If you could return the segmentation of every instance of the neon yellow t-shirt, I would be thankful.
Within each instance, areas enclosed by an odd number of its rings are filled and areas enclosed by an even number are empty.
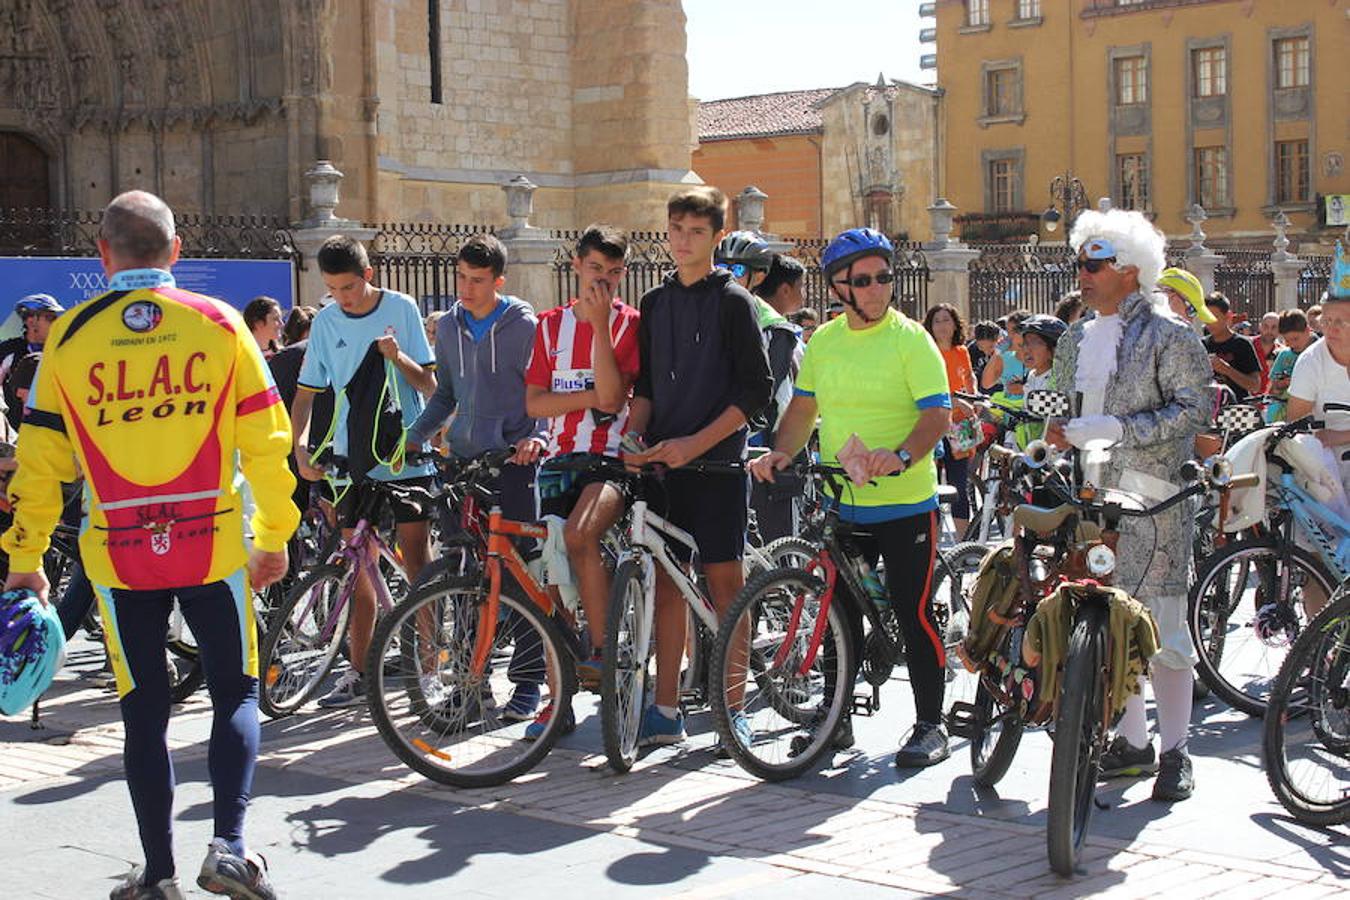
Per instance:
[[[921,325],[891,308],[882,322],[865,330],[851,330],[844,315],[818,328],[807,347],[796,382],[796,393],[815,397],[819,409],[822,458],[831,462],[854,432],[869,449],[897,449],[915,426],[923,409],[937,407],[950,408],[951,402],[944,361],[933,339]],[[844,494],[843,518],[869,524],[936,509],[937,471],[931,452],[915,459],[909,469],[899,476],[876,479],[876,485],[852,486]]]

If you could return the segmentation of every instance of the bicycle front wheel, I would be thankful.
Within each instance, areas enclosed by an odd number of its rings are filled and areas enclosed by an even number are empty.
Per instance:
[[[338,611],[337,602],[352,574],[345,566],[327,565],[320,567],[298,582],[274,613],[259,650],[260,664],[259,706],[266,715],[276,718],[292,714],[315,694],[331,670],[345,638],[351,598]]]
[[[643,569],[638,560],[629,558],[620,563],[614,577],[606,626],[600,706],[602,734],[606,755],[612,768],[619,773],[630,771],[638,755],[640,731],[650,680],[649,664],[652,652],[653,598],[648,595]]]
[[[1297,547],[1287,547],[1277,538],[1236,541],[1210,557],[1197,579],[1189,599],[1188,620],[1199,657],[1197,672],[1214,693],[1233,707],[1253,716],[1263,716],[1273,683],[1289,650],[1310,617],[1330,596],[1335,586],[1315,556]]]
[[[825,585],[820,579],[796,569],[780,568],[758,577],[745,586],[720,626],[711,657],[710,692],[714,723],[723,746],[744,770],[769,781],[793,778],[811,769],[832,745],[834,735],[853,697],[847,674],[853,672],[852,647],[844,614],[837,597],[824,611]]]
[[[1317,615],[1303,632],[1290,651],[1272,689],[1264,722],[1263,746],[1267,778],[1278,801],[1301,822],[1323,827],[1350,822],[1350,591],[1343,587],[1336,601]]]
[[[538,607],[506,590],[500,592],[496,621],[487,620],[487,592],[480,578],[453,576],[422,584],[378,622],[367,659],[368,706],[380,736],[402,762],[434,782],[470,788],[499,785],[531,769],[547,754],[569,723],[576,676],[558,627]],[[539,734],[527,733],[530,723],[508,714],[507,700],[524,685],[535,685],[543,708],[553,707]],[[476,674],[472,660],[482,632],[493,629],[484,670]]]
[[[1078,608],[1069,641],[1063,671],[1051,764],[1047,832],[1047,846],[1051,868],[1061,876],[1072,876],[1090,823],[1106,725],[1103,706],[1105,699],[1104,672],[1107,610],[1087,602]]]

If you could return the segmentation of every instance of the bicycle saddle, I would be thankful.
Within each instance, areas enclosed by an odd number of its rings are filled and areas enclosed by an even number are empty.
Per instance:
[[[1072,505],[1062,504],[1053,508],[1040,507],[1028,504],[1021,504],[1016,507],[1013,514],[1014,524],[1040,534],[1049,534],[1059,528],[1076,511]]]

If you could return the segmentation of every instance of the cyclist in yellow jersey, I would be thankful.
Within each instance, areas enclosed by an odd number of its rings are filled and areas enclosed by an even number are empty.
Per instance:
[[[834,295],[844,304],[846,313],[816,330],[803,358],[794,396],[779,425],[774,450],[751,465],[753,475],[770,482],[805,445],[818,417],[822,458],[833,461],[855,435],[869,450],[864,469],[876,482],[850,488],[843,498],[840,517],[860,531],[860,543],[874,565],[877,556],[884,558],[890,599],[903,632],[917,722],[894,759],[898,767],[919,767],[937,764],[950,754],[941,721],[946,655],[931,604],[931,582],[936,550],[937,473],[931,452],[949,426],[951,401],[943,357],[924,327],[890,307],[893,280],[891,241],[872,229],[853,229],[840,234],[823,252],[821,263]],[[852,744],[851,727],[845,724],[836,735],[836,747]]]
[[[164,650],[169,613],[176,598],[198,642],[215,715],[210,744],[215,833],[197,879],[200,887],[235,898],[275,898],[262,861],[244,847],[243,824],[258,746],[257,644],[247,578],[257,587],[278,580],[286,569],[286,543],[300,517],[290,498],[295,483],[286,465],[290,446],[289,424],[267,367],[240,315],[221,301],[178,289],[171,271],[181,249],[170,208],[156,196],[136,190],[116,197],[104,212],[97,246],[112,289],[66,313],[53,327],[25,411],[16,473],[9,489],[15,522],[0,542],[12,561],[6,589],[28,588],[47,598],[41,560],[62,507],[61,483],[76,480],[76,461],[85,475],[87,513],[80,543],[86,573],[95,586],[125,726],[124,765],[146,859],[109,895],[115,900],[171,900],[182,896],[175,875],[171,836],[173,777],[166,739],[170,703]],[[253,551],[246,550],[236,467],[250,483],[257,505],[251,521]]]

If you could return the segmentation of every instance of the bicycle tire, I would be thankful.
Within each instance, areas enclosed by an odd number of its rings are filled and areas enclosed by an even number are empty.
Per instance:
[[[502,784],[532,769],[547,755],[563,732],[576,688],[575,667],[562,661],[573,659],[555,622],[530,601],[521,599],[504,583],[499,593],[498,620],[486,681],[468,680],[467,676],[487,599],[484,580],[471,576],[450,576],[421,584],[378,622],[366,662],[368,677],[367,705],[382,740],[401,761],[430,780],[455,787],[476,788]],[[519,651],[532,653],[538,648],[537,661],[527,660],[529,680],[548,690],[554,713],[540,735],[532,740],[523,740],[528,721],[507,721],[497,709],[493,681],[505,692],[523,672],[513,672]],[[428,698],[423,676],[433,676],[442,696]]]
[[[653,645],[649,629],[654,618],[646,609],[655,603],[647,594],[643,569],[636,558],[622,560],[614,575],[606,624],[600,697],[601,726],[604,749],[611,768],[620,773],[628,773],[637,759],[642,718],[645,713],[646,696],[651,680],[649,669]]]
[[[776,539],[765,546],[764,552],[773,563],[773,569],[787,567],[801,569],[819,554],[819,547],[800,537],[789,535]]]
[[[299,580],[286,597],[267,630],[259,650],[259,707],[270,718],[289,716],[306,703],[318,690],[334,665],[340,649],[345,641],[347,621],[350,614],[351,597],[332,621],[332,607],[343,588],[344,582],[355,575],[345,566],[330,564],[318,568]],[[308,654],[294,659],[281,658],[285,654]],[[330,630],[327,640],[321,640],[324,630]],[[296,621],[297,613],[303,621]]]
[[[1267,696],[1288,650],[1279,645],[1290,629],[1301,630],[1307,623],[1300,604],[1286,597],[1271,601],[1261,596],[1273,583],[1315,582],[1328,599],[1336,587],[1317,557],[1296,546],[1288,547],[1293,566],[1288,578],[1282,578],[1278,566],[1283,549],[1281,539],[1266,537],[1232,542],[1206,560],[1188,597],[1187,623],[1198,653],[1197,674],[1219,698],[1232,707],[1257,718],[1265,714]],[[1251,627],[1260,615],[1270,620],[1279,619],[1283,632],[1264,639]],[[1246,593],[1253,578],[1266,581],[1253,589],[1251,601],[1246,602]],[[1235,623],[1233,617],[1247,609],[1252,615]],[[1234,591],[1233,574],[1239,575]],[[1257,598],[1264,600],[1258,611]],[[1236,565],[1236,573],[1228,573]]]
[[[194,658],[190,660],[184,660],[183,668],[179,669],[179,664],[173,660],[169,660],[170,697],[171,703],[176,704],[183,703],[201,688],[205,681],[203,667],[199,659]]]
[[[994,787],[1007,773],[1019,747],[1024,730],[1024,721],[1019,711],[999,703],[982,680],[977,688],[974,703],[984,727],[978,727],[969,739],[973,782],[982,787]],[[997,722],[998,731],[993,730]]]
[[[1088,601],[1078,607],[1066,651],[1052,753],[1047,818],[1047,850],[1052,869],[1061,876],[1073,876],[1091,818],[1105,728],[1102,711],[1105,643],[1107,623],[1106,609]]]
[[[709,691],[715,729],[723,747],[744,770],[766,781],[782,781],[809,772],[833,745],[834,735],[852,701],[852,687],[839,674],[853,672],[853,646],[838,596],[831,603],[822,641],[809,676],[794,674],[811,639],[825,585],[818,577],[786,566],[761,575],[745,586],[721,623],[713,649]],[[777,632],[763,631],[761,625],[779,629],[791,620],[797,591],[802,592],[802,611],[792,649],[785,665],[776,673],[770,665],[782,648]],[[752,736],[748,746],[733,726],[733,708],[745,718]],[[808,697],[819,695],[820,702],[803,711],[804,704],[789,700],[794,690]],[[806,609],[806,591],[815,597],[815,614]],[[728,702],[732,691],[739,695],[739,706]],[[827,648],[833,650],[833,664],[826,666]],[[748,639],[750,653],[736,650]],[[802,736],[801,725],[812,725]],[[762,698],[764,704],[756,708],[755,701]],[[776,679],[779,674],[785,676],[781,685]]]
[[[1288,654],[1273,687],[1264,721],[1263,742],[1264,769],[1271,789],[1282,806],[1299,821],[1324,828],[1350,822],[1350,592],[1343,585],[1336,599],[1320,612],[1304,630]],[[1312,766],[1329,772],[1322,780],[1330,796],[1315,796],[1296,774]]]

